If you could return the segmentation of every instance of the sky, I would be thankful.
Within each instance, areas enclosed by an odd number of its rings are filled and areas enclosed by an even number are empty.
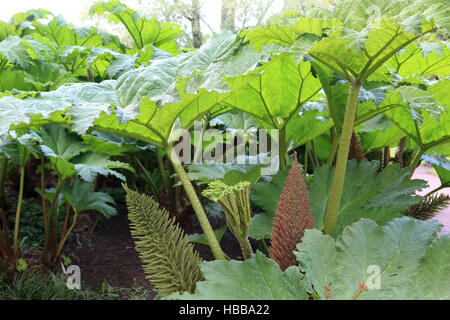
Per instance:
[[[0,20],[4,21],[8,21],[12,15],[18,12],[26,11],[30,9],[36,9],[41,8],[46,9],[54,13],[63,15],[67,21],[77,24],[80,24],[79,13],[96,1],[92,0],[61,1],[63,0],[1,0]]]
[[[77,26],[88,26],[90,22],[85,19],[79,19],[82,17],[81,13],[86,12],[91,5],[99,0],[11,0],[0,0],[1,5],[0,16],[0,20],[7,22],[15,13],[29,10],[42,8],[50,11],[57,15],[61,14],[67,22],[72,23]],[[221,12],[221,0],[204,0],[201,11],[202,17],[207,24],[201,22],[201,28],[203,33],[210,33],[211,29],[216,32],[220,32]],[[138,0],[120,0],[132,9],[139,9]],[[281,0],[274,0],[274,10],[278,10],[282,2]],[[109,27],[102,24],[101,29],[114,33]]]
[[[98,0],[77,0],[73,1],[61,0],[1,0],[0,20],[4,21],[8,21],[12,15],[18,12],[26,11],[30,9],[35,9],[42,8],[50,11],[57,15],[60,14],[64,17],[66,21],[79,26],[85,25],[87,23],[80,20],[80,13],[88,8]],[[207,0],[202,10],[206,21],[212,28],[218,31],[220,24],[220,12],[221,0]],[[122,0],[123,3],[132,8],[138,8],[137,1],[133,0]],[[202,28],[206,31],[206,28]]]

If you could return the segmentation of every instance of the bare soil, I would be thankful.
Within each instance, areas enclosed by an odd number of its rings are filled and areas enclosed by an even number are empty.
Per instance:
[[[135,285],[143,287],[152,292],[151,298],[155,297],[157,292],[153,291],[151,283],[146,278],[142,268],[141,261],[135,249],[134,242],[131,236],[127,214],[127,210],[125,204],[119,204],[117,208],[118,210],[118,215],[113,217],[109,220],[99,224],[91,235],[87,241],[84,235],[81,247],[79,237],[75,237],[67,247],[66,252],[81,268],[82,286],[95,290],[100,290],[104,281],[114,287],[129,288]],[[242,257],[239,245],[237,241],[228,229],[221,241],[221,245],[226,255],[234,259],[242,260]],[[210,248],[206,245],[195,243],[194,247],[199,253],[203,260],[209,261],[214,259]],[[190,217],[191,221],[189,230],[185,230],[188,234],[197,233],[203,233],[194,213]],[[209,218],[213,229],[222,227],[225,223],[225,218]]]

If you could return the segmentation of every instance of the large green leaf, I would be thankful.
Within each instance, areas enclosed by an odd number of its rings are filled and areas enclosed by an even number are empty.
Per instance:
[[[106,154],[91,152],[86,152],[72,159],[70,162],[74,164],[74,168],[78,175],[85,181],[90,182],[94,182],[96,176],[100,174],[105,176],[112,175],[124,181],[126,180],[124,176],[118,172],[112,169],[125,169],[133,171],[132,167],[131,167],[126,163],[118,161],[113,161],[109,159],[111,155]]]
[[[260,51],[264,45],[280,44],[291,48],[298,58],[308,54],[325,66],[349,80],[357,78],[364,80],[374,73],[383,63],[403,48],[424,34],[430,32],[437,27],[449,30],[450,24],[448,5],[443,1],[420,0],[412,2],[404,0],[382,1],[356,1],[344,0],[329,9],[314,10],[308,13],[308,17],[302,17],[294,23],[282,23],[278,22],[268,27],[261,27],[245,32],[246,39]],[[280,20],[284,22],[290,19]]]
[[[76,179],[71,187],[68,183],[64,184],[61,190],[65,198],[70,204],[76,213],[88,210],[94,210],[98,211],[104,215],[108,219],[112,216],[117,214],[116,208],[114,207],[115,203],[113,198],[106,193],[102,192],[95,192],[93,183],[84,183],[80,182]]]
[[[296,245],[299,252],[295,252],[299,261],[301,271],[305,273],[307,281],[311,282],[318,297],[324,299],[408,299],[443,298],[448,297],[450,287],[443,287],[440,282],[446,280],[436,271],[448,269],[448,260],[435,259],[437,254],[448,256],[449,240],[439,240],[438,244],[428,249],[433,239],[442,226],[435,220],[423,221],[403,217],[392,221],[385,226],[379,226],[371,220],[363,219],[346,228],[343,233],[336,241],[328,235],[323,235],[319,230],[307,230],[301,244]],[[416,285],[424,286],[422,275],[430,282],[439,282],[438,288],[424,288],[426,291],[416,291]],[[366,289],[360,290],[362,282]]]
[[[418,275],[415,279],[416,289],[419,294],[421,299],[444,300],[450,299],[450,277],[447,276],[450,272],[450,235],[445,235],[434,241],[432,245],[428,248],[418,271]]]
[[[362,135],[362,141],[364,150],[368,151],[396,143],[403,136],[408,135],[418,146],[422,145],[425,149],[444,142],[449,137],[448,118],[448,110],[437,102],[432,92],[412,86],[401,86],[397,88],[388,88],[385,99],[378,105],[371,101],[360,104],[356,120],[356,124],[361,126],[359,130],[364,132]]]
[[[13,36],[18,35],[18,33],[13,25],[7,23],[2,21],[0,21],[0,41],[2,41],[9,37],[9,36]]]
[[[224,183],[231,186],[243,181],[247,181],[253,184],[257,182],[261,176],[261,166],[250,164],[240,164],[216,163],[214,164],[193,164],[187,166],[188,171],[188,175],[191,180],[196,180],[202,183],[209,183],[215,180],[220,180]]]
[[[63,105],[70,106],[70,119],[76,132],[84,134],[91,129],[124,136],[160,146],[166,146],[175,124],[179,120],[182,127],[189,128],[197,119],[217,105],[230,94],[230,89],[225,89],[226,83],[220,78],[226,76],[234,76],[252,69],[259,60],[259,55],[248,48],[241,49],[241,39],[231,33],[222,33],[214,36],[207,42],[199,50],[169,58],[156,60],[149,66],[127,72],[116,81],[110,80],[99,83],[78,83],[65,85],[52,92],[42,93],[40,99],[45,98],[52,107]],[[234,81],[234,88],[238,88],[237,81],[243,86],[253,78],[248,77]],[[236,62],[232,69],[223,69],[220,73],[214,64],[231,65]],[[22,104],[33,104],[36,99],[28,95]],[[11,112],[5,106],[4,112]],[[4,109],[0,107],[0,113]]]
[[[137,12],[129,8],[118,0],[113,0],[109,1],[100,1],[93,5],[90,10],[91,15],[97,14],[100,15],[107,13],[109,22],[117,23],[122,23],[129,33],[133,40],[135,45],[140,49],[149,44],[159,47],[181,36],[183,33],[177,24],[169,23],[159,23],[155,18],[147,19],[143,17]]]
[[[94,27],[74,28],[67,24],[67,23],[62,16],[57,16],[52,19],[46,24],[41,23],[37,20],[33,21],[31,35],[37,40],[48,45],[51,43],[57,44],[55,49],[59,52],[63,50],[68,46],[88,46],[99,47],[104,44],[102,36]]]
[[[10,67],[0,70],[0,92],[3,92],[13,90],[32,90],[32,86],[29,81],[26,81],[26,74],[22,71],[18,70],[14,70]]]
[[[245,40],[250,42],[250,44],[254,46],[256,50],[261,51],[263,46],[277,44],[285,46],[292,46],[305,35],[311,35],[315,36],[315,39],[320,39],[320,37],[330,29],[340,26],[342,23],[335,19],[322,19],[318,18],[300,17],[302,18],[293,19],[296,21],[290,21],[287,19],[281,19],[272,24],[272,25],[259,27],[242,32],[245,38]]]
[[[83,141],[77,134],[69,132],[63,125],[53,124],[48,124],[50,125],[40,127],[38,132],[31,131],[31,133],[35,139],[39,142],[41,150],[45,156],[49,158],[54,168],[62,179],[66,179],[75,174],[74,165],[69,161],[73,158],[77,156],[87,148],[87,146],[83,144]]]
[[[45,44],[39,41],[32,39],[23,39],[17,36],[11,36],[4,40],[0,42],[0,52],[11,64],[16,65],[21,68],[25,70],[29,68],[33,63],[33,59],[50,60],[54,59],[53,53],[49,47]]]
[[[293,147],[300,145],[320,135],[331,127],[332,122],[318,117],[319,111],[315,109],[302,108],[310,100],[318,97],[318,93],[321,88],[320,82],[313,74],[310,63],[304,61],[297,63],[291,54],[281,54],[272,56],[270,61],[264,64],[252,73],[236,78],[227,80],[228,84],[234,93],[224,101],[225,106],[242,110],[250,115],[263,127],[267,129],[274,129],[285,130],[287,144],[293,141]],[[242,81],[248,82],[242,87]]]
[[[291,300],[296,299],[307,300],[306,288],[301,280],[301,275],[297,267],[294,266],[289,268],[284,272],[279,268],[278,264],[261,253],[258,252],[250,258],[244,261],[234,261],[236,260],[224,261],[218,260],[210,262],[202,262],[200,268],[206,280],[197,283],[195,294],[184,293],[183,295],[175,294],[170,296],[169,299],[177,299],[238,300]]]
[[[416,82],[416,79],[422,77],[428,78],[430,76],[446,77],[450,72],[450,51],[448,42],[433,42],[424,44],[413,43],[409,45],[403,50],[389,59],[383,67],[387,70],[391,69],[407,81]]]
[[[122,54],[108,48],[77,46],[69,46],[61,53],[61,63],[67,66],[77,76],[81,77],[86,76],[87,68],[92,68],[95,77],[100,77],[100,79],[117,78],[128,70],[134,69],[136,63],[137,55],[133,56]]]
[[[388,165],[381,173],[377,172],[379,165],[377,161],[362,161],[359,165],[355,159],[348,162],[342,197],[337,223],[333,235],[335,237],[341,234],[345,227],[362,218],[369,218],[382,225],[386,224],[393,219],[401,216],[401,212],[409,206],[421,201],[421,197],[415,196],[415,192],[426,187],[427,183],[422,180],[408,180],[409,169],[402,168],[397,164]],[[327,166],[323,166],[315,170],[313,178],[309,188],[309,195],[316,228],[322,229],[330,195],[334,170]]]
[[[53,104],[66,104],[70,105],[70,119],[73,124],[72,129],[80,134],[85,134],[90,127],[92,127],[94,121],[102,113],[110,114],[115,106],[121,106],[121,101],[114,89],[115,81],[111,80],[100,83],[82,83],[68,84],[60,87],[56,90],[51,92],[40,94],[49,100],[53,100]]]
[[[104,114],[95,121],[95,129],[120,134],[139,139],[161,146],[165,145],[169,139],[175,123],[180,119],[180,125],[184,128],[188,128],[204,114],[219,104],[231,94],[230,89],[225,89],[226,83],[219,77],[232,76],[246,72],[260,59],[252,50],[240,50],[240,40],[234,35],[230,33],[223,33],[215,36],[198,50],[191,53],[182,54],[172,58],[156,60],[148,67],[140,68],[126,73],[118,79],[114,90],[118,95],[123,108],[115,108],[115,114],[111,115]],[[214,64],[233,64],[235,61],[236,65],[232,70],[225,69],[220,72],[211,72],[217,69]],[[236,88],[244,86],[246,82],[252,80],[250,75],[248,78],[234,82]],[[188,79],[177,81],[179,77],[185,78],[193,75],[194,71],[201,74]]]
[[[393,108],[385,112],[386,116],[418,145],[424,150],[434,150],[437,152],[448,154],[450,151],[448,148],[448,142],[450,139],[450,110],[449,110],[438,105],[431,95],[419,89],[406,89],[402,94],[405,101],[408,107],[404,106],[397,108]],[[436,148],[447,143],[446,151]],[[407,96],[403,95],[405,92]]]
[[[31,88],[36,91],[45,91],[54,90],[66,83],[75,82],[76,80],[73,74],[63,69],[60,65],[56,63],[48,62],[37,60],[24,72],[24,82],[31,85]],[[20,89],[20,85],[19,87],[14,87],[14,89]]]
[[[235,92],[226,100],[226,104],[245,111],[259,120],[266,122],[269,127],[282,129],[292,117],[300,111],[301,106],[312,98],[317,94],[321,87],[319,80],[313,76],[310,63],[306,62],[296,63],[293,57],[288,54],[282,54],[277,56],[273,56],[270,62],[266,63],[258,69],[258,73],[256,77],[252,75],[254,79],[243,88],[234,87],[235,84],[241,86],[240,82],[229,81],[230,88]]]
[[[54,122],[64,122],[61,114],[70,106],[70,104],[61,102],[62,103],[55,104],[54,100],[38,97],[23,100],[12,96],[5,96],[0,99],[0,146],[9,138],[9,132],[11,128],[27,128],[34,124],[42,124]]]
[[[439,155],[435,153],[434,152],[434,156],[427,154],[422,157],[422,160],[424,160],[431,164],[432,164],[439,176],[441,183],[441,185],[450,185],[450,161],[443,155]]]

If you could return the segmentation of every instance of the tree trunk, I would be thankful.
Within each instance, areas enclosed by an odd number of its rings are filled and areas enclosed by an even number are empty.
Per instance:
[[[229,30],[234,32],[236,28],[235,27],[235,16],[236,12],[237,2],[236,0],[222,0],[221,15],[221,30]]]
[[[191,16],[187,19],[189,19],[191,23],[192,33],[193,44],[194,48],[198,48],[202,45],[203,41],[201,32],[200,19],[201,21],[200,14],[200,5],[199,0],[192,0],[192,7]]]

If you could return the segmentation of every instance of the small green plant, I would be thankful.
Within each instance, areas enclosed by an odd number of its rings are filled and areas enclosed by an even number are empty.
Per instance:
[[[18,272],[22,272],[26,270],[28,267],[27,263],[24,259],[20,258],[17,260],[17,264],[16,269]]]
[[[64,255],[62,255],[62,258],[64,266],[67,267],[72,264],[72,260],[68,257]]]

